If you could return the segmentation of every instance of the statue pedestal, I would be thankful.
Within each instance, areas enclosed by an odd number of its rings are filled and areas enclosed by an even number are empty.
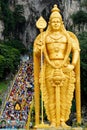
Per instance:
[[[36,128],[33,130],[87,130],[87,128],[77,127],[73,127],[75,128]]]

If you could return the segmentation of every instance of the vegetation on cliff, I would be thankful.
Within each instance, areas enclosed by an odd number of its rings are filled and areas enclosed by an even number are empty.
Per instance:
[[[25,17],[23,15],[23,6],[19,5],[16,5],[14,8],[14,10],[11,10],[9,6],[9,0],[0,0],[0,18],[4,23],[4,29],[3,33],[4,37],[4,40],[0,42],[0,79],[6,78],[7,75],[9,75],[9,73],[14,73],[18,66],[20,62],[20,54],[24,54],[22,53],[26,52],[26,48],[25,47],[22,43],[21,39],[20,38],[20,33],[24,32],[23,31],[23,27],[25,26]]]

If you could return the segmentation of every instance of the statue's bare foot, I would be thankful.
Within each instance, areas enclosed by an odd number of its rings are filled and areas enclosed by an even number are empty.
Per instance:
[[[56,125],[53,121],[53,123],[51,123],[50,127],[56,127]]]
[[[66,122],[61,122],[61,127],[64,128],[68,128],[66,129],[70,128],[72,128],[65,123]]]

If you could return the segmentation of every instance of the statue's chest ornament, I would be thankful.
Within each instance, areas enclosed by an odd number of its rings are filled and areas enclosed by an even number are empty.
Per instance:
[[[59,47],[55,47],[55,52],[59,52],[60,48]]]
[[[53,42],[52,45],[53,50],[57,53],[60,51],[65,49],[65,43],[55,42]]]
[[[53,51],[54,50],[56,53],[59,52],[62,48],[63,50],[66,43],[66,38],[63,36],[62,35],[60,36],[56,35],[58,36],[54,36],[50,35],[50,42],[48,42],[52,44]]]

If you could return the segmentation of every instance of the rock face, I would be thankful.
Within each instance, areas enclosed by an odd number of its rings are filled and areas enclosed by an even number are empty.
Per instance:
[[[37,35],[38,31],[38,29],[36,29],[36,24],[35,26],[37,19],[42,15],[48,22],[48,19],[50,11],[54,4],[58,4],[60,9],[61,8],[63,7],[63,6],[61,1],[54,0],[50,1],[46,0],[17,0],[16,3],[17,4],[22,4],[24,8],[24,15],[27,21],[25,31],[24,29],[23,39],[23,43],[24,43],[26,47],[30,48],[30,47],[34,40],[36,35]]]
[[[50,12],[54,4],[57,4],[61,11],[64,21],[65,25],[67,25],[67,26],[72,23],[72,22],[69,17],[71,14],[79,10],[80,5],[79,4],[79,0],[48,0],[50,1],[46,0],[15,0],[15,3],[18,4],[19,4],[23,5],[24,9],[24,15],[26,19],[27,23],[26,22],[26,27],[24,31],[23,38],[23,43],[24,43],[26,47],[30,48],[31,44],[32,45],[36,35],[37,35],[38,31],[38,29],[36,29],[36,25],[35,25],[38,18],[42,15],[46,20],[47,22],[50,14]]]
[[[48,17],[49,19],[50,12],[53,7],[54,4],[57,4],[61,11],[65,25],[68,26],[71,24],[72,24],[72,22],[69,16],[73,13],[79,10],[80,6],[80,1],[82,0],[8,0],[12,3],[10,4],[23,5],[24,11],[24,15],[26,19],[27,23],[26,21],[26,26],[24,30],[23,36],[21,36],[23,41],[24,45],[28,48],[32,47],[32,45],[36,36],[38,32],[38,28],[37,30],[35,23],[36,24],[37,19],[42,15],[48,23]]]
[[[72,20],[70,19],[70,15],[71,15],[76,12],[80,9],[80,4],[79,0],[66,0],[64,3],[64,14],[63,12],[64,16],[64,19],[66,26],[70,26],[68,25],[72,24]]]

